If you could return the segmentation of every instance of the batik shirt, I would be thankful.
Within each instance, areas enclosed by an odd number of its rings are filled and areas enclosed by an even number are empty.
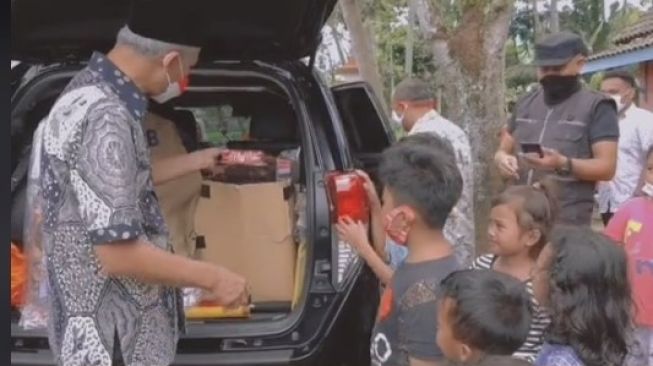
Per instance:
[[[471,146],[467,135],[461,128],[432,110],[417,121],[409,133],[410,136],[419,133],[431,133],[450,142],[454,150],[456,158],[456,164],[461,174],[463,181],[463,185],[461,197],[449,217],[444,227],[444,234],[454,247],[459,262],[465,267],[470,266],[475,258],[475,231],[474,208],[474,179],[472,153]]]
[[[85,69],[75,76],[54,105],[49,115],[42,123],[41,138],[37,141],[32,164],[40,168],[39,178],[35,183],[42,198],[40,208],[43,218],[40,230],[46,263],[49,292],[49,341],[57,362],[65,366],[111,365],[115,346],[120,348],[126,365],[158,366],[170,364],[174,357],[179,332],[183,330],[181,299],[177,290],[161,286],[146,284],[131,278],[109,278],[104,272],[94,252],[96,245],[114,245],[121,241],[143,239],[164,250],[171,251],[166,226],[153,188],[148,152],[141,122],[146,112],[147,99],[128,78],[103,55],[95,53]],[[114,339],[118,339],[120,344],[114,346]]]

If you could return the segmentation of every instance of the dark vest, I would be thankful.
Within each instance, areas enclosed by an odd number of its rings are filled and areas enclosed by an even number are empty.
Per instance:
[[[550,106],[545,103],[543,89],[539,89],[527,95],[515,106],[515,127],[513,135],[517,143],[515,147],[515,153],[520,152],[520,143],[540,143],[543,147],[555,149],[567,156],[574,159],[588,159],[593,158],[589,136],[589,126],[595,110],[600,102],[611,100],[601,94],[582,88],[563,102]],[[560,211],[560,222],[565,224],[580,225],[590,225],[594,204],[594,192],[596,182],[581,181],[573,177],[564,177],[552,174],[558,183]],[[533,170],[526,167],[521,161],[519,184],[531,184],[552,173]]]

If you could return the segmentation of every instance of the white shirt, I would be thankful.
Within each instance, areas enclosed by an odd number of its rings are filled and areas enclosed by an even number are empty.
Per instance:
[[[419,119],[407,135],[413,135],[419,133],[432,133],[447,140],[452,144],[456,158],[456,163],[463,179],[463,186],[461,198],[453,210],[445,226],[444,231],[445,236],[453,245],[458,259],[464,267],[470,266],[475,257],[474,192],[474,181],[472,151],[467,135],[460,127],[443,117],[433,109]]]
[[[615,176],[612,181],[599,183],[598,196],[599,209],[601,213],[614,212],[627,200],[633,196],[646,162],[646,153],[653,144],[653,114],[632,104],[625,112],[619,123],[620,135],[618,145],[617,164]]]

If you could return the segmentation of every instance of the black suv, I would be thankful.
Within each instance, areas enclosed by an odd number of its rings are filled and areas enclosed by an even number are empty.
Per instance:
[[[218,140],[230,146],[240,146],[225,129],[211,131],[211,116],[228,110],[228,117],[246,124],[265,135],[265,141],[244,143],[247,148],[282,150],[288,147],[301,148],[299,182],[305,193],[306,246],[302,261],[298,261],[299,280],[296,306],[269,309],[248,319],[188,324],[187,334],[180,340],[175,365],[251,365],[258,364],[369,365],[369,340],[378,301],[379,284],[372,274],[337,236],[332,223],[334,198],[329,196],[326,179],[331,173],[357,168],[366,170],[374,177],[379,155],[394,139],[385,115],[368,85],[361,83],[342,85],[330,89],[313,66],[322,28],[337,0],[215,0],[208,2],[211,19],[208,47],[203,48],[200,63],[191,76],[191,89],[175,101],[175,108],[193,111],[198,120],[206,119],[202,129],[209,143]],[[21,63],[11,70],[12,225],[14,230],[13,240],[20,243],[26,163],[34,130],[68,82],[85,64],[94,50],[105,52],[111,48],[118,30],[124,24],[129,4],[127,0],[11,0],[11,57]],[[22,330],[15,317],[11,327],[11,365],[54,365],[44,331]],[[195,0],[179,1],[179,7],[194,6]]]

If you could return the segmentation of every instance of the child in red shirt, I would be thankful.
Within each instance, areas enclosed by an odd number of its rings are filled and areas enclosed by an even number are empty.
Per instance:
[[[645,181],[640,195],[625,203],[618,211],[604,232],[613,239],[623,244],[628,254],[630,276],[636,309],[637,340],[639,345],[633,352],[629,365],[653,366],[653,146],[648,151],[644,175]]]

